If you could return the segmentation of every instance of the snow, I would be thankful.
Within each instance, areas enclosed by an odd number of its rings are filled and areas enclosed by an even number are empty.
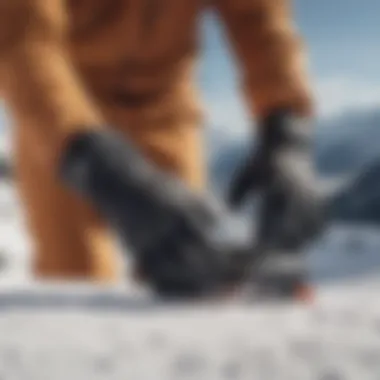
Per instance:
[[[0,185],[0,285],[10,283],[22,283],[28,280],[28,267],[31,249],[18,200],[17,195],[13,190],[12,184],[2,181]]]
[[[28,269],[31,249],[16,195],[11,184],[3,181],[0,187],[0,379],[7,379],[148,379],[270,379],[306,380],[311,379],[375,379],[380,377],[380,303],[378,299],[380,288],[380,236],[378,228],[367,226],[334,226],[308,251],[312,279],[318,288],[318,297],[314,305],[284,304],[243,304],[235,302],[195,305],[163,305],[142,294],[138,294],[128,283],[107,287],[84,284],[39,284],[32,281]]]

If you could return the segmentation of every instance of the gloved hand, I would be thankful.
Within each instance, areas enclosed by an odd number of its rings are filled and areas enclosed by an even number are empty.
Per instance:
[[[214,237],[215,228],[223,216],[223,209],[202,195],[193,193],[177,179],[160,171],[148,162],[131,142],[114,132],[103,130],[79,134],[70,140],[62,157],[61,174],[65,183],[89,200],[116,230],[121,238],[132,251],[136,265],[146,280],[156,292],[163,296],[184,297],[207,296],[222,293],[227,286],[240,281],[243,277],[248,251],[219,243]]]
[[[310,121],[298,118],[286,109],[277,109],[258,124],[258,142],[247,160],[238,171],[232,182],[228,196],[229,201],[235,208],[249,197],[255,195],[259,197],[259,207],[257,241],[259,247],[269,250],[296,250],[301,248],[320,233],[325,224],[326,201],[319,181],[313,168],[313,151]]]

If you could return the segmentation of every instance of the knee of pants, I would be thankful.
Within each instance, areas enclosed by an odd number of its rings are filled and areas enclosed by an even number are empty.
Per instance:
[[[207,177],[207,172],[204,148],[204,132],[201,126],[201,117],[184,112],[179,108],[178,115],[167,115],[165,111],[151,117],[142,111],[136,115],[126,110],[119,110],[115,111],[108,117],[111,125],[124,134],[126,138],[130,139],[138,146],[148,159],[162,169],[180,178],[188,185],[196,189],[201,189],[206,185]]]
[[[161,168],[185,181],[187,185],[198,189],[203,187],[205,183],[205,164],[204,160],[202,132],[199,128],[192,125],[180,124],[170,130],[147,133],[141,137],[141,145],[147,156],[150,159]]]
[[[206,174],[203,147],[202,130],[196,126],[183,123],[167,129],[157,130],[146,127],[138,131],[137,135],[133,134],[133,138],[143,151],[147,158],[163,170],[181,179],[189,186],[195,189],[200,189],[204,187],[206,180]]]

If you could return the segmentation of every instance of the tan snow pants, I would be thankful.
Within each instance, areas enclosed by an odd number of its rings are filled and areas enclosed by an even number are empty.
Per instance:
[[[30,235],[34,244],[34,273],[41,278],[77,278],[106,282],[115,280],[118,276],[118,263],[110,233],[104,222],[86,202],[62,186],[57,177],[56,167],[62,146],[70,135],[83,128],[97,128],[102,125],[119,129],[136,142],[151,159],[161,167],[175,173],[196,189],[202,187],[205,179],[199,97],[194,86],[193,68],[197,46],[198,17],[205,8],[204,0],[0,0],[0,88],[14,119],[15,129],[14,140],[17,183]],[[241,65],[242,79],[249,109],[257,115],[263,115],[273,107],[287,105],[302,113],[309,110],[310,100],[299,38],[293,29],[290,8],[286,0],[218,0],[207,2],[220,16]]]

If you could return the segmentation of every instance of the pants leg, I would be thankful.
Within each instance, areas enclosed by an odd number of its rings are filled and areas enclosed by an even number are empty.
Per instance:
[[[112,282],[118,278],[120,271],[119,259],[114,248],[112,236],[105,223],[87,203],[65,188],[57,180],[53,163],[44,161],[43,152],[38,145],[38,138],[33,139],[33,126],[19,125],[16,136],[15,151],[16,168],[19,191],[26,213],[27,223],[35,246],[33,271],[38,278],[61,279],[73,278],[91,280],[99,282]],[[149,108],[131,111],[126,107],[109,108],[105,107],[105,113],[111,124],[115,126],[140,147],[147,157],[160,167],[180,177],[195,189],[200,189],[204,184],[204,166],[202,150],[202,131],[199,127],[199,120],[178,108],[174,115],[166,106],[155,105],[156,111],[151,118]]]
[[[70,14],[66,21],[60,6],[61,1],[52,2],[52,7],[45,7],[46,1],[9,1],[3,2],[8,15],[16,20],[21,16],[32,25],[31,34],[37,41],[29,46],[38,50],[37,56],[54,53],[54,45],[40,44],[45,27],[52,32],[45,37],[60,40],[64,24],[69,23],[69,54],[80,78],[88,91],[98,101],[97,105],[104,110],[105,119],[110,125],[114,125],[135,141],[151,159],[162,167],[178,175],[194,186],[201,186],[203,178],[199,141],[201,131],[193,125],[198,123],[190,114],[188,105],[193,99],[189,91],[191,79],[186,76],[187,69],[180,70],[183,59],[179,55],[187,54],[180,45],[191,45],[192,38],[184,30],[184,37],[172,41],[174,50],[181,49],[179,54],[166,48],[168,36],[164,28],[162,36],[165,43],[161,46],[155,43],[148,52],[138,39],[143,26],[137,24],[142,22],[139,1],[131,8],[128,1],[76,1],[64,2]],[[22,204],[24,205],[26,220],[35,248],[33,272],[40,278],[80,278],[107,282],[115,280],[118,275],[118,262],[111,235],[105,223],[85,201],[65,188],[56,177],[55,163],[44,153],[49,137],[40,138],[38,133],[48,134],[55,129],[48,125],[32,125],[38,121],[23,116],[34,112],[24,112],[22,102],[17,102],[19,109],[12,109],[16,123],[15,157],[17,181]],[[54,104],[60,105],[62,92],[50,80],[44,81],[42,66],[33,60],[29,69],[38,71],[38,82],[42,91],[35,91],[36,100],[41,94],[49,105],[48,97],[52,95]],[[23,22],[16,22],[14,28],[6,21],[5,45],[1,43],[1,51],[9,51],[10,41],[22,39],[19,34],[24,35]],[[42,114],[50,112],[43,101],[31,103],[30,108],[35,110],[34,103]],[[111,93],[128,93],[121,105],[117,99],[105,99]],[[59,141],[52,141],[49,150],[58,150]],[[131,38],[128,42],[120,31],[128,31]],[[24,95],[30,99],[34,92],[29,89]],[[190,19],[183,24],[185,29],[190,28]],[[143,101],[133,102],[136,93]],[[22,81],[20,81],[18,91],[23,95]],[[27,86],[35,86],[32,78]],[[55,111],[50,117],[55,120]],[[42,116],[41,120],[52,120]],[[161,57],[167,51],[167,57]],[[5,17],[4,22],[11,18]]]
[[[105,224],[86,202],[62,187],[56,177],[53,163],[46,161],[41,153],[42,149],[38,145],[38,139],[32,140],[33,128],[29,125],[18,125],[15,144],[15,155],[17,183],[21,202],[24,207],[27,226],[34,246],[32,270],[35,276],[40,279],[66,279],[93,280],[99,282],[112,282],[118,278],[119,264],[113,240]]]

